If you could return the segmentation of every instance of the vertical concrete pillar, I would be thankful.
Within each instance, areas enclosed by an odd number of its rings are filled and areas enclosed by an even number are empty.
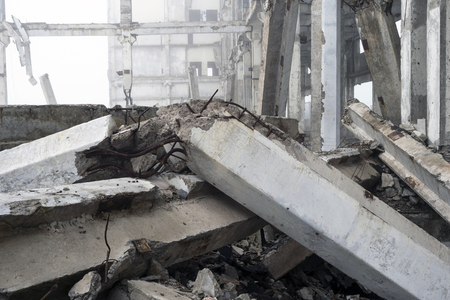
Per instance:
[[[188,70],[189,87],[190,91],[190,98],[193,99],[199,99],[199,95],[198,78],[196,70],[196,67],[189,67]]]
[[[426,50],[427,52],[426,39],[426,14],[422,13],[427,10],[426,2],[419,0],[402,0],[402,24],[401,47],[401,120],[403,124],[417,123],[417,119],[426,118],[427,106],[427,79],[426,75],[427,67]]]
[[[337,147],[340,142],[340,123],[341,69],[341,3],[333,0],[316,0],[312,2],[312,30],[311,34],[312,38],[311,61],[311,146],[313,151],[329,150]]]
[[[0,37],[0,94],[0,105],[7,105],[7,85],[6,56],[6,48],[9,43],[9,39],[7,31],[3,31],[3,33]],[[0,23],[5,20],[5,0],[0,0]]]
[[[291,59],[292,59],[292,50],[295,31],[295,25],[297,18],[298,4],[298,0],[279,0],[265,7],[265,13],[263,17],[263,33],[261,46],[262,50],[261,56],[262,56],[259,82],[258,97],[258,113],[265,115],[274,115],[278,113],[278,110],[285,113],[285,107],[287,102]],[[283,103],[283,108],[280,107]]]
[[[297,18],[297,22],[292,58],[292,62],[290,78],[289,95],[288,117],[299,120],[299,129],[304,131],[304,124],[305,102],[304,96],[302,90],[302,77],[305,74],[301,72],[306,70],[301,64],[301,50],[302,46],[300,42],[300,19],[301,15],[299,10]]]
[[[366,58],[373,80],[373,86],[378,97],[383,117],[390,120],[398,126],[401,122],[401,87],[400,64],[400,40],[391,10],[393,0],[376,0],[368,2],[362,6],[357,8],[355,16],[360,32],[360,37],[363,45]]]
[[[243,93],[244,105],[249,109],[253,109],[252,88],[252,53],[250,52],[250,48],[245,52],[243,56]]]
[[[122,30],[122,35],[118,37],[122,45],[122,55],[123,77],[123,88],[126,98],[126,105],[133,104],[131,100],[132,76],[132,46],[136,39],[135,36],[131,35],[131,31],[130,27],[132,20],[132,0],[120,0],[120,16],[121,24],[124,26]]]
[[[448,19],[448,1],[434,0],[428,0],[427,5],[427,101],[427,135],[430,143],[436,146],[450,142],[450,120],[448,116],[450,109],[447,103],[449,98],[448,87],[448,77],[450,65],[448,61],[449,42]]]

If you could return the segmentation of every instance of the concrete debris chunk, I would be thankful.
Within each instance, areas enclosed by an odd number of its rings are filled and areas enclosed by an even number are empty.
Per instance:
[[[206,268],[198,272],[192,291],[194,294],[201,295],[216,297],[220,299],[224,298],[224,294],[213,274],[210,270]]]
[[[133,172],[137,173],[138,174],[148,171],[157,161],[157,156],[151,153],[146,154],[135,158],[131,158],[130,161],[132,165]]]
[[[69,296],[71,300],[95,300],[97,296],[101,289],[101,277],[96,271],[91,271],[84,276],[80,281],[75,284],[69,292]]]
[[[262,262],[272,276],[276,280],[280,278],[300,263],[307,257],[314,253],[304,247],[294,240],[289,237],[282,241],[278,244],[276,249],[270,251],[262,258]]]
[[[157,283],[152,282],[148,282],[136,280],[128,280],[128,286],[131,300],[191,300],[191,299],[179,293],[174,289]]]
[[[382,186],[383,188],[392,187],[394,186],[394,179],[392,175],[385,173],[383,173],[381,178],[382,180]]]
[[[297,291],[298,296],[302,298],[300,299],[307,300],[314,300],[314,295],[315,295],[314,291],[310,288],[309,287],[305,287]]]

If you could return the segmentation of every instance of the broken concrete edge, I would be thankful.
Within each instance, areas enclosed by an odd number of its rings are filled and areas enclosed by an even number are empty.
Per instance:
[[[0,159],[2,162],[2,168],[0,171],[0,192],[9,192],[36,188],[51,187],[57,185],[69,184],[81,179],[77,165],[77,153],[97,145],[108,139],[111,134],[116,128],[116,124],[111,116],[105,116],[86,123],[75,126],[71,128],[14,148],[6,150],[0,152]]]
[[[189,142],[185,143],[189,159],[188,164],[191,169],[243,205],[320,256],[382,297],[418,299],[433,295],[446,298],[447,288],[441,279],[450,273],[450,250],[438,241],[396,212],[384,203],[314,155],[297,143],[287,141],[288,146],[279,141],[267,139],[257,132],[235,120],[216,120],[213,126],[206,130],[193,127]],[[414,278],[427,278],[418,286]],[[257,161],[261,157],[265,158],[264,165]],[[339,218],[336,211],[345,211]],[[280,174],[291,174],[281,179]],[[328,209],[316,209],[319,207],[328,207]]]
[[[147,269],[149,260],[154,257],[164,268],[209,251],[214,250],[254,233],[267,224],[266,222],[223,194],[209,196],[173,203],[169,202],[146,213],[140,212],[123,216],[123,211],[111,214],[108,230],[108,242],[111,248],[110,259],[117,261],[109,267],[108,284],[103,284],[102,290],[109,289],[117,280],[143,275]],[[95,270],[104,278],[104,266],[102,262],[105,258],[107,248],[104,241],[105,221],[100,218],[86,219],[82,222],[66,223],[39,229],[26,235],[15,235],[0,240],[0,256],[16,258],[0,265],[0,296],[9,299],[26,299],[39,293],[43,295],[56,283],[60,286],[53,296],[59,299],[65,298],[70,288],[88,272]],[[149,251],[140,253],[136,248],[136,244],[144,245]]]
[[[427,202],[436,212],[449,221],[448,212],[450,208],[450,164],[446,162],[440,154],[434,153],[409,135],[397,129],[397,128],[374,113],[364,104],[357,102],[347,106],[343,121],[344,125],[357,136],[362,139],[369,140],[374,140],[380,143],[384,149],[396,162],[394,167],[397,171],[399,176]],[[423,197],[425,190],[433,192],[427,197]],[[415,181],[408,183],[410,176]],[[411,175],[406,177],[402,176],[401,173]],[[426,189],[421,192],[422,186]],[[436,201],[437,197],[441,201]]]
[[[0,194],[0,221],[1,227],[9,228],[12,233],[18,227],[31,227],[58,221],[70,220],[83,214],[88,215],[98,215],[105,212],[110,212],[114,210],[147,210],[151,208],[154,202],[158,197],[158,188],[149,181],[131,178],[120,178],[115,179],[59,186],[54,187]],[[8,230],[0,230],[0,236],[7,234]]]
[[[450,206],[444,201],[440,198],[430,189],[425,185],[415,176],[410,172],[389,153],[382,153],[379,157],[396,175],[403,179],[404,182],[422,199],[435,211],[445,220],[450,224]]]
[[[9,105],[5,106],[0,106],[1,115],[0,122],[0,151],[12,148],[17,146],[67,129],[74,126],[108,115],[112,115],[119,126],[133,123],[132,118],[138,121],[140,115],[142,121],[150,118],[156,116],[157,107],[134,106],[126,108],[118,106],[112,108],[108,108],[103,105]]]

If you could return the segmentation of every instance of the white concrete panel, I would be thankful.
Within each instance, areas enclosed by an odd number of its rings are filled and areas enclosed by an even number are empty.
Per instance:
[[[178,84],[174,84],[171,88],[171,97],[179,97],[180,101],[182,99],[186,100],[189,99],[189,88],[188,83],[176,83]]]
[[[174,45],[186,44],[187,46],[188,40],[188,35],[186,34],[171,34],[170,37],[169,44]]]
[[[165,0],[151,0],[151,2],[144,0],[133,0],[132,5],[132,18],[133,22],[164,22],[165,16],[165,8],[164,4]]]
[[[184,47],[170,47],[170,55],[169,59],[170,63],[170,76],[186,76],[186,48]]]
[[[185,9],[185,0],[166,0],[169,1],[168,7],[169,13],[168,17],[169,21],[179,21],[184,22],[182,21],[189,21],[187,20],[186,20]]]
[[[205,45],[203,44],[209,45],[207,44],[212,44],[215,42],[219,42],[221,39],[221,35],[219,34],[210,33],[207,33],[203,34],[194,34],[193,39],[193,43],[196,44]]]
[[[193,9],[207,10],[211,9],[215,9],[219,10],[220,6],[220,1],[218,0],[192,0],[190,8]]]
[[[132,94],[132,98],[149,98],[159,97],[165,93],[165,88],[162,83],[158,83],[154,84],[134,84],[133,87]]]
[[[143,46],[147,45],[156,46],[161,46],[162,44],[162,36],[160,35],[139,35],[136,40],[135,44],[133,45],[138,46]]]
[[[81,124],[71,128],[14,148],[0,152],[0,161],[2,161],[2,166],[0,170],[0,192],[8,192],[28,189],[39,188],[72,183],[82,178],[78,173],[76,161],[76,153],[83,151],[97,145],[109,136],[116,127],[116,123],[111,116],[106,116],[86,123]]]
[[[133,47],[133,76],[137,77],[142,76],[158,76],[162,75],[162,67],[163,69],[162,52],[160,47]]]

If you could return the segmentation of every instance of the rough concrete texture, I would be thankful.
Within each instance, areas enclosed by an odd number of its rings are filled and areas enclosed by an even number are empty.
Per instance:
[[[193,286],[192,293],[203,297],[208,296],[220,298],[223,298],[224,296],[223,292],[213,274],[209,269],[206,268],[198,272],[196,279]]]
[[[278,248],[273,250],[269,252],[263,257],[262,262],[266,267],[274,279],[277,280],[287,273],[303,261],[307,257],[314,253],[294,240],[288,237],[278,245],[277,244]]]
[[[294,139],[299,141],[303,141],[304,137],[304,132],[300,132],[299,129],[299,121],[295,119],[275,116],[262,116],[261,119],[266,122],[271,124],[277,127],[284,132],[290,137]]]
[[[2,167],[0,171],[0,192],[8,192],[46,187],[51,187],[57,185],[69,184],[81,179],[80,172],[77,167],[77,153],[90,148],[99,144],[109,137],[113,130],[117,128],[112,116],[105,116],[86,123],[81,124],[68,129],[17,147],[0,152],[0,159],[2,162]]]
[[[149,282],[133,280],[128,281],[128,285],[130,293],[130,299],[133,300],[190,300],[190,298],[182,295],[175,290],[154,282]]]
[[[343,122],[354,134],[362,139],[378,141],[384,149],[386,153],[381,156],[388,165],[439,214],[450,223],[450,164],[443,159],[442,155],[434,153],[428,149],[424,145],[413,138],[407,133],[394,126],[389,122],[374,113],[363,103],[356,102],[351,104],[347,107]]]
[[[111,287],[118,279],[146,275],[149,260],[154,257],[165,267],[211,250],[216,249],[249,235],[266,225],[264,221],[223,194],[217,194],[189,200],[177,201],[166,198],[161,199],[149,210],[140,210],[128,213],[124,211],[112,213],[109,222],[107,236],[111,250],[110,259],[118,260],[110,267],[108,274],[108,284],[102,286],[102,290]],[[98,270],[103,277],[104,268],[102,264],[106,257],[106,247],[104,237],[106,223],[103,214],[96,216],[83,216],[69,221],[55,222],[37,229],[31,229],[20,234],[0,239],[0,257],[9,257],[0,266],[0,298],[5,297],[12,299],[40,299],[50,288],[54,283],[60,287],[52,294],[55,299],[67,299],[68,290],[90,270]],[[138,253],[132,240],[142,246],[149,245],[151,252]]]
[[[71,300],[95,300],[98,294],[101,290],[101,277],[96,271],[92,271],[87,273],[83,278],[72,287],[68,294]]]
[[[401,75],[400,54],[401,48],[400,43],[400,39],[391,10],[393,0],[377,0],[364,2],[363,5],[355,5],[356,10],[355,15],[366,58],[373,81],[373,87],[376,95],[384,118],[390,120],[396,125],[401,124]]]
[[[148,209],[152,206],[152,202],[156,197],[157,187],[148,181],[129,178],[116,179],[60,186],[55,187],[0,194],[0,236],[9,235],[13,233],[15,228],[20,227],[32,227],[44,223],[48,223],[67,220],[83,215],[81,214],[93,215],[120,209]]]
[[[141,121],[155,116],[157,108],[139,107],[127,108],[127,110],[122,110],[118,107],[108,109],[103,105],[9,105],[7,106],[0,106],[0,150],[8,149],[67,129],[74,126],[111,114],[115,118],[116,124],[121,125],[127,123],[133,123],[130,116],[137,120],[142,113]]]
[[[188,157],[188,165],[193,171],[285,233],[361,283],[381,296],[390,299],[405,299],[444,298],[449,296],[446,284],[450,279],[450,250],[365,190],[305,148],[269,126],[259,123],[255,124],[256,119],[248,114],[241,115],[240,108],[214,100],[202,113],[192,113],[184,103],[161,108],[158,112],[160,121],[152,120],[141,126],[140,135],[146,135],[159,121],[165,125],[158,130],[174,132],[183,140]],[[204,101],[190,101],[189,105],[194,112],[200,112],[204,106]]]

